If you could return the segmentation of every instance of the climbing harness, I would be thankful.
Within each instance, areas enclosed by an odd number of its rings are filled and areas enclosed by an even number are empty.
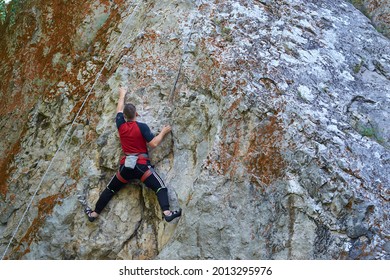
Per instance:
[[[121,181],[122,183],[126,183],[125,184],[129,182],[129,181],[122,177],[120,173],[120,172],[119,170],[116,174],[116,176],[120,182]]]
[[[153,170],[153,168],[149,166],[149,169],[146,171],[144,173],[140,179],[142,183],[143,182],[150,176],[154,173]],[[117,171],[116,176],[119,181],[126,184],[127,182],[128,184],[129,180],[126,180],[120,173],[120,171]]]

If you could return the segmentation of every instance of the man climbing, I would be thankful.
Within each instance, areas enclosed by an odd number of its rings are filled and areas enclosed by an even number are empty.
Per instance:
[[[168,223],[177,217],[181,216],[181,210],[177,211],[170,211],[167,189],[159,175],[155,172],[151,165],[148,155],[147,145],[152,148],[156,147],[161,143],[163,139],[171,130],[170,126],[164,126],[160,134],[155,137],[146,124],[136,121],[137,115],[136,108],[132,103],[125,104],[126,89],[120,86],[119,93],[119,98],[117,108],[116,123],[118,130],[122,149],[125,155],[121,160],[119,170],[113,177],[106,188],[101,194],[95,206],[94,211],[88,207],[84,210],[88,217],[89,221],[93,222],[98,216],[115,194],[132,179],[140,179],[145,185],[153,190],[156,194],[165,219]]]

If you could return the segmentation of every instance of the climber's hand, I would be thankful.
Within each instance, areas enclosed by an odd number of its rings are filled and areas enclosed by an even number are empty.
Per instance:
[[[119,98],[124,98],[127,92],[127,87],[121,86],[119,89]]]
[[[168,134],[172,129],[170,125],[165,125],[162,129],[161,133],[164,135]]]

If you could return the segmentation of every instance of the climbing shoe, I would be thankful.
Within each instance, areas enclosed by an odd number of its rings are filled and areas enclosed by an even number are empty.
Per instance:
[[[167,222],[171,222],[174,219],[180,216],[181,216],[181,214],[182,210],[180,209],[176,211],[171,211],[171,214],[169,215],[165,215],[164,213],[164,217]]]
[[[86,207],[85,210],[85,212],[87,216],[89,221],[91,222],[95,221],[96,217],[93,217],[92,214],[94,211],[88,207]]]

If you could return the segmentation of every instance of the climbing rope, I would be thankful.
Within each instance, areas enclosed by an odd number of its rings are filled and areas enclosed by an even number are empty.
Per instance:
[[[11,244],[15,237],[27,213],[31,206],[33,201],[39,190],[51,167],[59,152],[62,148],[76,121],[85,105],[87,101],[98,81],[103,71],[107,65],[110,59],[117,47],[124,33],[128,27],[129,23],[130,16],[128,16],[125,26],[121,34],[118,38],[115,44],[105,62],[103,66],[97,75],[91,88],[85,98],[72,123],[71,124],[64,137],[53,157],[51,161],[35,191],[30,201],[19,222],[2,256],[1,260],[3,260],[7,253]],[[127,15],[131,9],[132,5],[131,3],[126,11]],[[137,10],[138,6],[133,10],[132,14]]]
[[[46,177],[57,155],[62,148],[76,121],[85,105],[87,101],[98,81],[103,71],[107,65],[118,45],[128,27],[129,23],[130,16],[128,16],[125,26],[121,34],[117,40],[115,44],[101,69],[98,73],[90,90],[89,91],[82,104],[65,135],[54,155],[49,165],[39,183],[34,193],[15,230],[14,231],[12,236],[2,256],[1,261],[5,258],[10,246],[16,235],[25,217],[33,202],[33,201]],[[178,81],[180,76],[186,50],[191,40],[192,33],[195,22],[196,16],[191,21],[190,28],[189,37],[186,44],[183,48],[183,53],[181,57],[178,73],[175,80],[168,100],[173,103],[173,95]],[[198,10],[203,0],[196,1]],[[130,4],[126,12],[130,13],[132,5]],[[138,5],[137,5],[131,14],[133,14],[138,9]]]

